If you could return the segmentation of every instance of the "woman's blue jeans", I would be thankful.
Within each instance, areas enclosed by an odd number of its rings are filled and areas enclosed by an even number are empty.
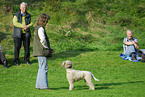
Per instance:
[[[38,58],[39,68],[37,76],[36,84],[36,88],[39,89],[45,89],[50,88],[48,86],[47,73],[48,70],[47,59],[48,58],[44,57],[38,56],[40,57],[36,57]]]

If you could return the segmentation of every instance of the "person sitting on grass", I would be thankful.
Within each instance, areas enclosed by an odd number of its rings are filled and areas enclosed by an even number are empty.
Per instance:
[[[7,61],[4,54],[2,50],[2,46],[0,46],[0,64],[3,64],[4,66],[4,68],[8,68],[7,63]]]
[[[124,54],[128,57],[131,57],[133,61],[134,60],[138,60],[136,58],[137,51],[139,48],[138,43],[138,39],[134,37],[133,36],[133,31],[131,30],[127,30],[127,36],[128,37],[124,38],[123,43]]]

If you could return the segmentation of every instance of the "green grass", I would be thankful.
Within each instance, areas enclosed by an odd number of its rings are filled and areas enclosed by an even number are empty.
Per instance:
[[[22,62],[19,66],[15,66],[10,63],[8,69],[4,69],[2,65],[0,67],[1,74],[0,77],[0,96],[3,97],[20,97],[18,96],[25,97],[58,97],[97,97],[95,96],[104,97],[143,97],[145,94],[144,92],[145,88],[145,80],[144,73],[145,75],[144,67],[145,69],[145,64],[140,62],[133,62],[122,60],[122,58],[118,55],[122,52],[110,51],[103,51],[105,52],[99,51],[67,51],[68,52],[60,53],[55,53],[53,57],[49,59],[48,60],[48,77],[49,87],[54,90],[53,91],[47,90],[36,90],[35,88],[36,76],[37,78],[38,65],[37,58],[31,57],[32,66],[29,66],[23,63],[23,59],[21,59],[21,63]],[[73,64],[73,68],[77,70],[83,70],[90,71],[94,74],[96,78],[100,80],[99,82],[93,81],[95,85],[96,90],[92,91],[93,90],[88,90],[89,88],[85,83],[83,80],[79,81],[75,83],[75,86],[73,91],[68,90],[69,86],[68,82],[67,82],[65,69],[61,66],[62,62],[66,60],[70,60]],[[10,57],[12,56],[7,56],[9,62],[10,61],[11,62]]]
[[[31,29],[32,33],[31,43],[30,48],[31,57],[30,61],[33,62],[31,66],[26,65],[23,60],[24,52],[23,46],[21,49],[20,54],[21,65],[17,66],[13,66],[14,55],[13,57],[14,52],[13,31],[13,26],[12,19],[14,13],[18,12],[19,8],[20,1],[8,0],[10,1],[4,0],[0,3],[1,10],[0,19],[0,44],[2,47],[7,59],[9,63],[9,68],[5,70],[1,64],[0,67],[0,97],[49,97],[97,97],[95,96],[103,97],[144,97],[145,83],[145,69],[145,63],[137,62],[133,62],[122,60],[118,55],[123,52],[122,46],[123,38],[126,37],[126,30],[130,29],[134,31],[134,37],[138,38],[140,50],[145,48],[144,40],[145,32],[145,21],[144,23],[145,17],[145,1],[143,0],[104,0],[58,0],[62,2],[58,2],[57,0],[37,0],[24,0],[29,4],[28,11],[32,16],[32,22],[35,23],[37,16],[42,13],[48,13],[51,17],[49,23],[46,28],[46,30],[50,40],[51,46],[55,51],[54,56],[48,60],[48,80],[50,88],[54,89],[54,91],[40,90],[35,89],[36,76],[37,78],[38,65],[37,58],[32,57],[33,43],[33,34],[34,28]],[[91,71],[100,81],[98,82],[93,81],[96,87],[95,91],[88,90],[89,86],[88,88],[83,80],[75,83],[75,87],[73,91],[68,91],[69,85],[67,81],[65,69],[61,65],[61,63],[66,60],[72,61],[74,69]],[[9,6],[13,8],[11,13],[4,11],[4,6]],[[64,35],[70,30],[69,37]]]

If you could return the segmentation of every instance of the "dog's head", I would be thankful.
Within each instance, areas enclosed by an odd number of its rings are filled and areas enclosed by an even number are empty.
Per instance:
[[[62,65],[64,68],[69,69],[73,68],[72,65],[71,61],[67,60],[65,61],[63,61]]]

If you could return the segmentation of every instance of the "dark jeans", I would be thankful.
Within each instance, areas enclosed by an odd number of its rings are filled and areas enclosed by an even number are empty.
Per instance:
[[[21,38],[14,38],[14,47],[15,45],[14,54],[14,62],[19,62],[19,57],[20,49],[23,41],[24,51],[25,49],[24,61],[27,62],[29,61],[30,55],[30,38],[28,38],[25,36],[25,32],[24,34],[23,32]]]
[[[6,59],[4,54],[1,50],[0,52],[0,64],[3,64],[4,61],[6,61]]]

